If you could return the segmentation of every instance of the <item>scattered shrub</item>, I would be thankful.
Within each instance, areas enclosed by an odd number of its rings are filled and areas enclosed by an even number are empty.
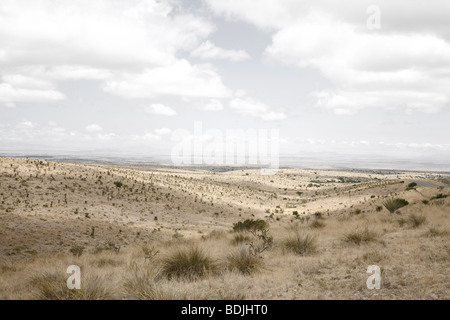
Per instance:
[[[445,230],[442,230],[435,227],[430,227],[427,233],[426,232],[426,236],[431,237],[445,236],[449,233]]]
[[[437,194],[437,195],[430,198],[430,200],[441,199],[445,198],[449,195],[445,195],[441,193]]]
[[[314,220],[310,225],[311,228],[321,228],[325,227],[325,223],[322,221],[318,220]]]
[[[283,241],[283,246],[284,250],[289,251],[301,256],[313,254],[317,251],[317,245],[316,238],[312,236],[308,235],[303,236],[299,234],[295,234],[295,235]]]
[[[390,213],[394,213],[397,210],[409,204],[405,199],[396,198],[394,199],[390,199],[385,201],[383,204]]]
[[[416,214],[415,215],[414,213],[409,215],[407,221],[409,225],[413,228],[416,228],[425,223],[426,219],[426,217],[422,215]]]
[[[169,278],[185,278],[192,280],[206,276],[209,273],[214,272],[218,269],[215,261],[201,249],[198,247],[194,246],[189,248],[180,248],[176,250],[163,260],[163,273]]]
[[[236,270],[244,274],[250,274],[258,270],[262,267],[263,261],[259,256],[257,256],[251,252],[251,249],[243,245],[239,250],[227,256],[227,265],[229,270]]]
[[[234,245],[242,244],[243,243],[248,242],[250,241],[250,237],[247,235],[241,232],[235,234],[233,238],[232,243]]]
[[[71,247],[70,251],[74,256],[79,257],[81,256],[85,248],[82,246],[75,245]]]
[[[263,230],[268,228],[268,225],[266,221],[260,219],[256,220],[250,219],[246,219],[246,220],[238,222],[234,224],[233,225],[233,231],[237,232],[240,231],[248,231],[259,230]]]
[[[357,230],[349,233],[344,236],[344,241],[351,243],[353,243],[359,245],[362,243],[367,242],[365,243],[370,242],[378,240],[378,236],[376,232],[368,230],[367,226],[364,230]]]

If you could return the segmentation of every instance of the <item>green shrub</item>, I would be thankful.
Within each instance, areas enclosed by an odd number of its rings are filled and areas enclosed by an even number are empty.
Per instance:
[[[407,190],[411,190],[416,189],[414,188],[418,185],[416,184],[418,183],[413,182],[409,183],[406,189]]]
[[[238,222],[234,224],[233,225],[233,231],[237,232],[242,231],[250,231],[263,230],[268,228],[268,225],[266,221],[260,219],[256,220],[250,219],[246,219],[246,220]]]
[[[397,210],[409,204],[405,199],[396,198],[394,199],[390,199],[385,201],[383,204],[390,213],[394,213]]]
[[[437,195],[430,198],[430,200],[441,199],[445,198],[449,195],[445,195],[441,193],[437,194]]]

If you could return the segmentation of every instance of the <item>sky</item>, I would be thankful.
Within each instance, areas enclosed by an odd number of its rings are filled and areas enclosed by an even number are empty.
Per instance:
[[[181,140],[192,138],[199,123],[204,131],[227,136],[232,129],[278,132],[279,153],[302,157],[338,155],[345,158],[378,157],[450,163],[450,26],[449,22],[450,2],[445,0],[418,1],[414,0],[379,1],[287,0],[197,0],[193,1],[157,0],[0,0],[0,152],[21,151],[125,153],[131,155],[169,154]]]

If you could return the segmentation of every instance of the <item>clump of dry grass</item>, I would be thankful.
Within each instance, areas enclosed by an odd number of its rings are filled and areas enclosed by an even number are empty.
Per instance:
[[[311,228],[317,229],[325,227],[325,223],[323,221],[319,220],[314,220],[310,225]]]
[[[407,219],[407,223],[413,228],[417,228],[426,222],[426,218],[424,215],[412,213],[412,214],[409,215]]]
[[[115,298],[115,291],[106,285],[106,281],[103,277],[97,276],[92,276],[87,279],[81,281],[81,289],[70,289],[67,287],[66,276],[64,273],[55,271],[46,271],[32,277],[29,283],[31,287],[35,289],[34,297],[40,300],[107,300]]]
[[[447,230],[443,230],[436,227],[430,227],[428,231],[425,234],[426,236],[431,237],[445,236],[448,235],[448,231]]]
[[[250,274],[258,270],[262,267],[263,263],[263,259],[259,255],[253,254],[251,250],[245,246],[243,246],[237,251],[232,253],[227,256],[227,265],[229,270],[236,270],[243,274]]]
[[[206,253],[200,248],[196,246],[192,246],[187,248],[179,248],[174,251],[165,258],[162,263],[163,273],[169,278],[185,278],[190,280],[194,280],[205,276],[208,274],[216,272],[218,269],[217,263]]]
[[[238,245],[249,242],[250,241],[250,237],[246,234],[242,232],[241,232],[234,234],[232,241],[230,242],[234,245]]]
[[[282,245],[284,250],[287,251],[292,252],[296,254],[301,256],[313,254],[317,252],[317,242],[315,237],[308,235],[303,235],[297,234],[288,238],[283,241]]]
[[[162,277],[162,269],[151,265],[139,265],[135,260],[128,265],[127,276],[123,284],[124,293],[126,297],[135,300],[164,300],[165,296],[163,291],[158,283],[158,282]]]
[[[371,242],[378,241],[378,237],[379,237],[377,233],[373,231],[370,231],[367,227],[362,230],[358,229],[359,230],[352,231],[344,235],[344,241],[350,243],[356,244],[359,245],[362,243],[366,243]]]
[[[0,261],[0,274],[8,272],[14,272],[18,269],[16,267],[9,259],[5,258],[1,258]]]

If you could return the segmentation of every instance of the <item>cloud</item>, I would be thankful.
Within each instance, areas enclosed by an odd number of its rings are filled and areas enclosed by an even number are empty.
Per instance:
[[[224,109],[223,105],[221,101],[217,99],[210,99],[209,101],[202,105],[202,109],[208,111],[219,111]]]
[[[127,98],[146,98],[161,95],[173,95],[207,97],[226,97],[230,92],[224,85],[219,75],[209,65],[192,65],[187,61],[179,58],[181,52],[192,52],[214,31],[214,27],[207,19],[180,9],[182,5],[171,0],[101,0],[95,1],[79,0],[70,4],[51,0],[1,0],[0,5],[0,68],[5,77],[11,77],[10,82],[11,88],[2,86],[2,95],[14,95],[13,90],[40,90],[62,80],[80,80],[85,79],[102,81],[101,87],[108,93]],[[241,59],[245,56],[242,51],[225,50],[212,46],[202,56],[214,54],[218,57],[230,59]],[[42,92],[15,92],[16,97],[30,95],[44,101],[62,99],[62,94],[58,95],[55,90]],[[2,102],[28,101],[32,98],[11,100],[0,98]]]
[[[318,92],[319,105],[333,110],[338,114],[352,114],[363,108],[403,109],[407,112],[418,112],[431,113],[436,112],[447,106],[450,101],[450,96],[447,89],[450,84],[450,77],[435,77],[435,71],[450,67],[450,44],[434,35],[411,34],[407,35],[358,32],[352,25],[335,21],[327,14],[312,14],[303,21],[280,30],[273,37],[273,43],[267,48],[266,53],[271,59],[302,68],[310,67],[318,69],[333,85],[331,89]]]
[[[94,1],[80,0],[70,4],[48,0],[37,1],[31,0],[3,0],[0,5],[0,41],[2,45],[0,64],[17,65],[63,65],[98,66],[110,69],[134,66],[168,65],[173,61],[176,51],[190,49],[196,47],[200,40],[214,29],[205,19],[187,14],[176,12],[169,1],[143,0],[145,1],[100,0]]]
[[[148,98],[163,95],[174,95],[188,97],[212,97],[219,98],[231,96],[230,90],[225,87],[219,75],[208,65],[193,65],[186,60],[180,60],[173,63],[172,65],[150,69],[146,69],[141,73],[126,73],[121,76],[119,80],[114,80],[108,81],[104,84],[103,88],[106,92],[126,98]]]
[[[166,106],[162,104],[152,104],[152,105],[146,108],[145,109],[146,112],[151,114],[169,116],[174,116],[177,114],[175,110],[170,107]]]
[[[157,135],[167,135],[171,133],[173,131],[169,128],[159,128],[154,130]]]
[[[53,89],[53,84],[47,81],[40,79],[34,78],[29,76],[25,76],[20,74],[8,74],[1,77],[3,82],[6,83],[10,84],[11,86],[18,87],[25,89],[31,89],[44,90]]]
[[[101,132],[103,129],[100,125],[96,124],[92,124],[87,126],[86,126],[85,130],[88,132],[92,133]]]
[[[270,111],[270,107],[262,103],[251,98],[245,97],[247,98],[236,98],[230,101],[229,107],[233,110],[238,114],[243,116],[247,116],[259,118],[265,121],[283,120],[287,117],[285,113],[279,112]]]
[[[381,0],[376,3],[381,11],[381,29],[376,31],[369,30],[366,23],[369,16],[366,9],[374,3],[369,1],[351,0],[343,6],[337,2],[326,0],[307,1],[283,0],[260,0],[257,7],[251,0],[233,0],[229,1],[205,0],[213,11],[230,19],[238,19],[251,23],[272,35],[272,43],[265,49],[265,56],[272,61],[301,68],[316,69],[327,81],[328,87],[319,89],[314,93],[318,98],[318,105],[332,110],[338,114],[353,114],[362,109],[369,108],[402,110],[407,113],[436,113],[450,105],[450,29],[443,27],[447,24],[442,10],[450,9],[449,1],[437,0],[425,9],[419,1],[391,1]]]
[[[205,41],[197,48],[191,52],[191,56],[196,57],[207,60],[208,59],[221,59],[228,60],[236,62],[237,61],[242,61],[248,59],[250,59],[250,55],[246,51],[242,50],[228,50],[218,47],[210,41]]]
[[[63,100],[66,98],[65,95],[57,91],[53,90],[30,89],[26,88],[19,88],[15,87],[8,83],[0,83],[0,102],[6,103],[6,105],[11,107],[15,102],[23,102],[36,103],[51,102]]]

